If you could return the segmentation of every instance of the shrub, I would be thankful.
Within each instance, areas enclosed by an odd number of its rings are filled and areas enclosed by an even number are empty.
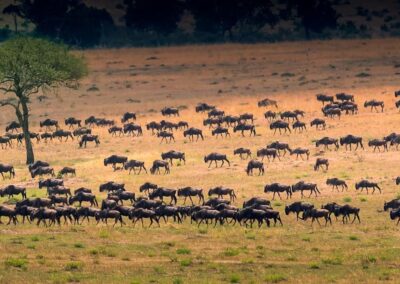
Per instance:
[[[181,248],[176,250],[177,254],[184,254],[186,255],[191,254],[191,250],[186,248]]]
[[[182,260],[181,259],[180,264],[182,267],[187,267],[191,265],[192,264],[192,260],[190,259],[184,259],[186,260]]]
[[[11,267],[23,269],[26,269],[26,266],[28,262],[26,259],[20,258],[15,258],[9,257],[11,258],[7,258],[4,263],[6,267]]]
[[[80,262],[74,261],[75,262],[70,262],[65,265],[65,270],[68,271],[74,271],[81,270],[83,266],[84,265]]]
[[[224,256],[226,256],[230,257],[239,255],[240,251],[239,253],[239,250],[232,248],[227,248],[223,253]]]
[[[287,278],[286,277],[282,275],[277,273],[275,273],[267,275],[264,279],[267,283],[276,283],[287,280]]]

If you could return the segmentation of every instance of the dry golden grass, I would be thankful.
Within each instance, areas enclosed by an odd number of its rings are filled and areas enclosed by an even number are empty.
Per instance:
[[[32,129],[38,131],[39,121],[45,117],[63,120],[70,115],[84,119],[91,115],[112,118],[119,122],[122,112],[133,111],[138,113],[138,123],[144,126],[149,121],[162,119],[159,110],[165,106],[186,106],[179,117],[171,121],[186,120],[192,126],[204,129],[206,140],[193,143],[183,138],[182,132],[176,132],[176,143],[162,144],[147,131],[139,138],[111,138],[106,129],[95,128],[93,132],[101,136],[101,147],[78,148],[77,142],[35,144],[36,159],[47,160],[58,170],[64,165],[77,168],[77,178],[66,178],[66,185],[74,189],[81,186],[91,187],[98,195],[98,184],[110,180],[124,182],[128,190],[138,192],[138,186],[147,181],[174,188],[190,185],[206,189],[220,184],[234,188],[239,198],[237,204],[252,196],[272,197],[263,193],[265,183],[277,182],[292,184],[302,179],[318,183],[323,195],[308,200],[318,206],[329,201],[348,202],[361,208],[362,224],[342,225],[339,221],[328,227],[311,226],[309,222],[296,222],[293,215],[283,217],[284,227],[253,229],[228,226],[198,229],[187,221],[182,225],[170,223],[159,228],[126,227],[113,229],[102,225],[69,226],[45,228],[32,225],[0,226],[0,282],[133,282],[198,283],[243,282],[362,282],[373,283],[385,280],[396,282],[398,275],[399,230],[383,210],[383,201],[396,197],[397,191],[393,178],[399,175],[400,152],[374,153],[366,146],[368,139],[381,137],[399,129],[400,113],[395,109],[393,92],[397,87],[400,69],[393,68],[399,57],[398,40],[371,40],[367,41],[338,41],[245,45],[226,45],[136,49],[96,50],[84,52],[91,71],[78,90],[59,90],[56,96],[48,94],[48,100],[41,104],[34,98],[32,105]],[[309,129],[302,134],[272,135],[263,116],[264,109],[257,108],[257,100],[268,97],[279,101],[278,111],[300,109],[306,110],[305,123],[321,115],[321,105],[315,99],[315,93],[349,92],[355,95],[361,113],[355,116],[346,116],[339,120],[328,119],[327,131]],[[257,136],[242,138],[237,132],[227,139],[215,139],[202,124],[204,115],[194,113],[195,104],[203,101],[216,105],[230,114],[250,112],[256,115]],[[232,155],[235,147],[250,147],[253,152],[275,140],[286,141],[293,147],[305,147],[311,150],[310,161],[303,161],[288,156],[275,163],[266,163],[266,176],[247,177],[244,170],[247,163]],[[187,152],[187,165],[173,166],[170,175],[153,176],[142,174],[137,176],[103,167],[102,160],[110,154],[119,154],[145,161],[147,167],[164,152],[171,149]],[[11,150],[0,150],[0,161],[13,164],[17,170],[17,178],[13,182],[27,186],[29,196],[44,196],[44,191],[36,188],[37,181],[30,178],[24,164],[24,148],[15,148]],[[313,140],[324,136],[339,137],[348,133],[363,136],[366,151],[323,151],[315,148]],[[212,151],[226,153],[232,162],[230,167],[208,169],[201,157]],[[355,191],[354,182],[366,177],[382,185],[383,193],[368,196]],[[351,187],[346,193],[332,192],[325,184],[326,177],[344,178]],[[371,112],[363,108],[364,99],[385,100],[385,113]],[[312,167],[317,156],[327,157],[332,165],[328,172],[314,172]],[[2,109],[0,115],[1,129],[14,118],[11,110]],[[292,201],[277,200],[272,204],[283,214],[284,204],[301,199],[296,193]],[[372,75],[363,79],[355,76],[362,72]],[[94,84],[100,91],[85,91]],[[0,187],[11,182],[0,180]],[[141,101],[132,104],[128,99]],[[292,73],[292,77],[283,74]]]

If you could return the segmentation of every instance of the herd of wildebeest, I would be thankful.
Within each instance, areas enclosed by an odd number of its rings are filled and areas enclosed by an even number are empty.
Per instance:
[[[202,188],[186,187],[175,189],[162,187],[148,181],[139,187],[140,196],[126,190],[124,184],[111,181],[100,185],[99,192],[107,192],[107,197],[98,204],[98,199],[89,188],[82,187],[73,191],[64,185],[63,176],[77,174],[74,168],[64,167],[57,174],[48,162],[37,161],[27,167],[32,178],[39,177],[38,189],[47,188],[47,198],[28,198],[26,188],[21,186],[10,184],[0,189],[0,196],[9,198],[0,208],[0,217],[8,217],[8,224],[18,224],[18,216],[22,217],[22,223],[37,220],[37,225],[43,224],[47,226],[64,223],[79,224],[94,218],[97,224],[111,219],[115,224],[125,224],[124,218],[129,218],[135,224],[146,219],[150,220],[150,227],[153,223],[160,225],[161,220],[167,222],[170,217],[174,222],[181,223],[187,218],[198,224],[238,224],[252,227],[255,222],[260,228],[264,223],[269,227],[271,222],[282,225],[280,212],[273,209],[269,200],[259,197],[254,197],[244,202],[241,208],[234,206],[236,195],[234,189],[221,186],[208,189],[208,201]],[[111,136],[143,136],[143,128],[135,123],[136,113],[126,112],[121,119],[122,126],[117,126],[114,120],[91,116],[83,122],[73,117],[65,119],[65,124],[70,130],[61,130],[58,120],[46,119],[40,122],[40,127],[45,133],[30,133],[31,138],[49,144],[54,138],[63,141],[78,139],[79,148],[86,148],[89,141],[100,146],[100,137],[91,132],[97,127],[109,127],[108,131]],[[237,116],[229,115],[215,106],[200,102],[195,108],[196,112],[207,115],[202,124],[210,128],[212,137],[229,138],[231,129],[244,137],[247,131],[250,135],[256,135],[255,116],[249,112]],[[360,209],[348,204],[342,205],[332,202],[317,208],[311,203],[299,201],[285,206],[285,214],[295,213],[297,220],[325,221],[325,225],[332,223],[331,216],[340,217],[343,223],[360,221]],[[253,153],[249,148],[235,148],[233,154],[238,156],[243,160],[250,159],[245,172],[251,176],[256,169],[261,176],[265,173],[264,158],[272,161],[288,154],[309,160],[310,150],[305,148],[292,148],[286,143],[277,140],[255,152],[258,159],[252,159]],[[343,115],[357,115],[359,109],[352,94],[338,93],[335,97],[319,93],[316,97],[322,104],[322,114],[324,118],[315,118],[308,124],[321,132],[326,129],[326,119],[339,119]],[[268,108],[264,115],[273,133],[286,133],[307,131],[307,124],[301,120],[306,112],[299,110],[275,112],[278,107],[277,101],[267,98],[258,102],[258,106]],[[193,143],[204,139],[203,130],[198,128],[190,127],[187,121],[172,122],[163,120],[149,122],[145,127],[151,134],[160,138],[160,143],[171,143],[175,140],[177,131],[183,131],[183,136]],[[316,183],[300,181],[292,185],[274,183],[265,185],[264,192],[272,195],[273,201],[277,195],[281,200],[284,194],[288,200],[298,191],[302,197],[318,196],[320,192]],[[363,138],[351,134],[338,138],[325,136],[315,142],[316,147],[323,146],[325,150],[332,147],[337,151],[341,145],[347,150],[364,149]],[[131,160],[124,156],[112,155],[104,159],[104,166],[112,165],[114,171],[126,170],[135,174],[148,173],[144,161]],[[161,154],[161,159],[154,160],[149,171],[153,174],[169,174],[174,159],[186,164],[186,156],[184,152],[172,150]],[[0,137],[0,145],[3,150],[23,145],[24,135],[18,132],[21,127],[18,122],[11,122],[6,128],[6,134]],[[400,143],[400,134],[391,133],[386,136],[368,141],[368,146],[380,151],[398,150]],[[212,152],[204,157],[204,163],[221,167],[226,163],[231,166],[227,154]],[[390,219],[400,221],[400,199],[395,199],[384,203],[384,211],[390,210]],[[355,190],[370,192],[382,191],[378,183],[364,179],[355,183]],[[326,184],[335,190],[348,191],[347,181],[335,177],[331,177],[326,179]],[[13,165],[0,163],[0,172],[3,178],[14,178],[16,174]],[[384,112],[384,101],[371,100],[365,102],[364,107],[373,111]],[[314,171],[323,170],[328,173],[329,161],[324,158],[316,158]],[[160,111],[164,117],[179,117],[181,109],[166,107]],[[16,195],[22,195],[22,200],[11,199]],[[395,179],[396,185],[400,185],[400,176]],[[183,199],[183,205],[178,205],[178,198]],[[400,97],[400,91],[395,91],[395,97]],[[400,109],[400,99],[395,105]],[[192,203],[186,206],[187,199]]]

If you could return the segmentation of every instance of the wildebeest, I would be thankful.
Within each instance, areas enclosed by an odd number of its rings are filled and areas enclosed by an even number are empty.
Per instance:
[[[395,104],[396,108],[399,108],[400,110],[400,100],[398,100]]]
[[[324,115],[324,116],[332,118],[337,117],[340,119],[341,115],[341,109],[339,108],[330,108],[328,109],[322,109],[322,111]]]
[[[12,185],[9,185],[1,189],[0,190],[0,196],[3,197],[6,195],[10,198],[14,196],[14,195],[18,195],[21,194],[22,198],[25,199],[27,198],[26,192],[26,188],[24,187]]]
[[[76,195],[80,192],[88,193],[92,193],[92,190],[84,187],[81,187],[79,188],[74,191],[74,195]]]
[[[280,155],[280,152],[283,151],[283,157],[285,156],[287,151],[290,153],[291,149],[288,144],[283,142],[282,142],[277,141],[273,142],[268,145],[267,144],[267,148],[272,148],[277,150],[279,155]]]
[[[112,194],[118,197],[118,199],[121,203],[122,205],[124,200],[129,201],[133,204],[136,200],[136,198],[135,193],[126,191],[119,189],[121,190],[114,191]]]
[[[85,147],[86,149],[88,141],[89,142],[95,142],[95,143],[97,147],[100,143],[100,141],[98,135],[84,134],[79,142],[79,146],[80,148]]]
[[[72,133],[69,131],[65,131],[61,129],[54,131],[52,135],[53,135],[53,138],[58,138],[61,143],[62,139],[62,138],[66,138],[65,141],[67,141],[69,137],[70,138],[73,140],[74,140]]]
[[[308,161],[310,153],[310,151],[308,149],[302,148],[297,148],[293,150],[290,150],[290,155],[296,155],[296,160],[297,160],[299,156],[300,156],[303,161],[303,155],[306,155]]]
[[[68,197],[57,196],[55,195],[50,195],[49,198],[51,200],[51,204],[53,205],[60,204],[65,205],[69,205],[69,202]]]
[[[222,138],[224,133],[225,135],[225,137],[230,136],[229,130],[226,128],[218,126],[216,129],[212,130],[212,136],[216,136],[216,138],[218,138],[219,134]]]
[[[33,163],[28,165],[28,168],[30,172],[35,169],[39,167],[49,167],[50,165],[49,163],[39,160],[37,160],[37,161]]]
[[[49,175],[54,176],[55,176],[55,173],[53,168],[49,167],[39,167],[31,171],[31,177],[34,178],[37,176]]]
[[[194,136],[197,136],[196,140],[197,142],[200,136],[203,141],[204,139],[203,135],[202,130],[195,128],[191,127],[183,132],[184,137],[190,136],[189,137],[189,141],[194,141]]]
[[[394,219],[398,218],[397,225],[399,224],[400,220],[400,208],[393,210],[390,212],[390,216],[391,220],[396,220]]]
[[[222,117],[222,123],[223,121],[226,125],[226,126],[230,127],[234,126],[233,127],[240,123],[240,117],[231,115],[227,115],[227,116]]]
[[[111,136],[116,136],[118,132],[119,136],[121,136],[123,133],[123,129],[122,127],[114,126],[113,126],[108,129],[109,134],[113,135]]]
[[[317,118],[311,121],[310,126],[313,127],[315,125],[317,131],[321,125],[321,129],[325,129],[326,128],[326,124],[325,120]]]
[[[161,110],[161,114],[164,116],[179,116],[179,111],[177,108],[167,107],[166,107]]]
[[[292,111],[285,111],[280,114],[280,117],[281,119],[290,121],[290,119],[294,120],[298,120],[298,114],[296,112]]]
[[[316,147],[319,147],[320,145],[324,145],[324,150],[329,149],[329,145],[334,145],[336,150],[340,147],[339,146],[338,139],[328,137],[324,137],[316,141]]]
[[[279,183],[271,183],[273,184],[269,184],[265,185],[264,190],[265,193],[272,192],[273,194],[272,200],[274,200],[275,196],[275,194],[278,194],[279,198],[282,199],[280,193],[285,192],[286,192],[287,198],[287,199],[292,196],[291,187],[291,186],[284,185]]]
[[[213,152],[204,157],[204,162],[207,163],[209,162],[209,169],[211,166],[212,162],[215,162],[215,166],[218,167],[217,161],[222,161],[221,167],[223,166],[225,161],[227,162],[230,167],[230,161],[228,160],[226,155]]]
[[[209,189],[208,194],[208,196],[217,195],[219,199],[220,198],[223,198],[224,195],[228,195],[230,199],[231,203],[232,202],[237,198],[235,193],[233,189],[221,186],[219,186]]]
[[[251,157],[251,150],[247,148],[242,148],[243,147],[239,148],[236,148],[234,151],[234,155],[239,155],[242,160]],[[246,155],[245,157],[243,156]]]
[[[38,208],[32,212],[30,216],[30,220],[33,221],[34,219],[38,219],[37,226],[39,226],[41,222],[42,223],[47,227],[47,223],[46,220],[49,220],[49,226],[56,224],[57,220],[57,211],[53,209],[43,208]]]
[[[158,186],[156,184],[148,182],[145,182],[145,183],[141,185],[139,189],[141,193],[142,192],[147,192],[147,194],[148,194],[150,190],[154,190],[158,188]]]
[[[103,118],[97,118],[95,122],[96,126],[103,127],[109,126],[113,126],[115,124],[114,120],[111,120]]]
[[[248,200],[244,201],[243,206],[243,208],[250,207],[257,205],[271,205],[271,203],[270,201],[263,198],[257,197],[253,197]]]
[[[375,152],[377,148],[380,153],[380,147],[383,147],[383,151],[388,151],[387,141],[383,139],[373,139],[369,141],[368,144],[369,147],[374,147],[373,150]]]
[[[221,110],[215,109],[213,109],[208,112],[208,116],[209,118],[218,117],[223,117],[225,114],[225,112]]]
[[[397,151],[400,144],[400,135],[399,135],[397,136],[390,141],[390,146],[392,146],[396,145],[396,149]]]
[[[133,160],[129,160],[124,164],[124,168],[125,170],[129,170],[129,175],[133,169],[135,175],[136,173],[136,168],[139,168],[139,172],[138,173],[139,175],[142,169],[147,173],[147,169],[146,169],[143,161]]]
[[[395,198],[397,199],[394,199],[388,202],[384,202],[384,211],[387,211],[389,209],[395,209],[400,208],[400,200],[399,198]]]
[[[162,127],[160,123],[153,121],[147,124],[146,125],[147,130],[151,130],[153,135],[154,135],[157,130],[157,132],[159,131],[163,128]]]
[[[71,174],[69,175],[76,176],[76,169],[69,167],[65,167],[63,168],[59,171],[59,175],[63,176],[66,175]]]
[[[268,110],[270,111],[268,111],[264,113],[264,117],[269,121],[274,121],[272,120],[276,119],[277,114],[275,112]]]
[[[68,125],[70,129],[71,128],[75,125],[78,125],[76,126],[81,127],[81,120],[77,119],[73,117],[68,117],[70,118],[65,119],[65,124],[67,127]]]
[[[319,218],[324,218],[325,220],[325,227],[329,221],[331,225],[332,223],[330,216],[330,212],[328,210],[324,209],[320,209],[312,208],[313,209],[306,210],[304,211],[303,216],[303,220],[308,220],[306,219],[311,218],[312,220],[311,224],[312,223],[316,220],[320,226]]]
[[[272,130],[274,130],[274,135],[276,132],[276,130],[279,130],[279,133],[282,134],[282,130],[283,128],[285,134],[288,130],[290,134],[291,132],[291,131],[289,127],[289,123],[286,122],[281,120],[277,120],[277,121],[272,122],[269,127]]]
[[[306,202],[298,201],[286,206],[285,209],[285,214],[288,215],[292,212],[296,214],[297,221],[299,218],[299,214],[312,209],[314,208],[314,205],[310,203]]]
[[[63,186],[56,186],[52,187],[48,187],[47,190],[47,194],[48,196],[53,195],[61,195],[72,196],[70,189]]]
[[[8,137],[4,136],[0,136],[0,144],[2,149],[7,149],[7,147],[8,147],[12,148],[11,139]]]
[[[128,158],[124,156],[112,155],[107,158],[104,159],[104,166],[107,166],[111,164],[114,170],[114,171],[118,169],[116,166],[118,165],[116,164],[120,164],[122,165],[121,170],[126,162],[127,162]]]
[[[44,187],[49,187],[62,186],[64,185],[64,181],[61,179],[57,179],[52,178],[48,179],[39,181],[38,185],[40,189]]]
[[[158,187],[158,188],[154,190],[149,194],[149,198],[152,199],[154,199],[158,197],[162,202],[164,197],[170,197],[171,199],[171,200],[170,204],[174,203],[175,204],[177,203],[176,192],[177,192],[176,190],[163,187]]]
[[[249,136],[251,136],[253,133],[253,136],[256,136],[256,132],[255,127],[254,125],[246,124],[244,124],[240,123],[234,127],[234,132],[241,131],[242,136],[244,136],[244,131],[248,131],[250,132]]]
[[[110,181],[100,185],[99,187],[99,191],[101,192],[108,191],[108,192],[113,191],[125,190],[125,184],[121,183],[119,183],[112,181]]]
[[[359,215],[360,209],[347,204],[345,205],[336,207],[334,211],[335,216],[338,217],[341,215],[343,216],[343,224],[346,222],[350,219],[350,215],[354,215],[354,217],[352,223],[354,223],[354,222],[357,218],[360,224],[361,222]]]
[[[85,119],[84,123],[85,121],[85,125],[89,125],[87,126],[92,127],[98,120],[99,119],[94,116],[92,116],[88,117],[87,119]]]
[[[100,221],[104,221],[107,225],[107,219],[114,219],[114,222],[113,227],[119,222],[121,226],[121,228],[124,223],[120,212],[116,210],[111,210],[105,209],[95,213],[95,216],[94,216],[97,222],[97,225]]]
[[[355,149],[356,151],[359,145],[362,149],[364,149],[362,141],[362,137],[360,137],[352,135],[346,135],[348,136],[341,137],[340,140],[340,144],[341,146],[345,145],[345,149],[347,150],[348,145],[351,151],[352,144],[356,144],[356,148]]]
[[[317,94],[316,97],[318,101],[322,102],[323,106],[325,103],[326,102],[332,102],[333,104],[334,98],[335,97],[327,95],[323,94]]]
[[[92,130],[88,128],[82,127],[80,128],[79,128],[73,131],[73,135],[76,137],[79,137],[86,134],[91,134],[92,132]]]
[[[127,112],[125,113],[124,113],[121,119],[121,123],[125,123],[131,120],[136,120],[136,114],[132,112]]]
[[[192,203],[192,206],[194,203],[192,197],[198,196],[197,197],[199,198],[199,202],[200,204],[204,203],[204,198],[203,191],[202,189],[198,189],[191,187],[186,187],[178,189],[178,196],[180,197],[184,197],[184,204],[186,203],[186,199],[189,198]]]
[[[326,180],[326,184],[332,186],[332,191],[333,191],[335,187],[339,192],[338,187],[341,186],[343,192],[345,188],[347,192],[348,187],[345,181],[337,178],[329,178]]]
[[[143,131],[141,126],[133,123],[129,123],[124,125],[123,130],[124,134],[128,134],[128,136],[141,136],[143,135]]]
[[[219,215],[219,211],[215,210],[202,209],[193,213],[192,212],[191,219],[192,223],[193,221],[197,223],[198,224],[198,228],[204,221],[207,225],[208,226],[209,225],[209,221],[211,221],[212,224],[213,220],[215,222],[214,227],[216,226],[218,219]]]
[[[345,114],[350,114],[350,113],[354,115],[355,114],[358,112],[358,105],[352,102],[344,102],[340,105],[340,109],[343,111],[345,111]]]
[[[400,177],[399,175],[396,179],[396,185],[400,185]]]
[[[185,121],[179,121],[177,124],[179,129],[184,130],[189,128],[189,123]]]
[[[9,173],[10,177],[10,179],[14,177],[15,177],[15,170],[13,166],[8,164],[4,164],[0,163],[0,173],[4,181],[5,178],[4,173]]]
[[[321,158],[318,158],[317,157],[316,162],[314,166],[314,169],[315,171],[320,170],[318,169],[324,165],[325,167],[325,171],[328,171],[329,166],[329,162],[328,159]]]
[[[277,158],[280,160],[278,150],[274,148],[264,148],[257,150],[257,157],[261,157],[261,158],[263,162],[265,155],[268,159],[268,161],[270,161],[270,157],[272,157],[272,161],[274,161],[276,157]]]
[[[175,143],[175,139],[173,133],[165,131],[159,131],[161,132],[157,133],[157,137],[160,138],[160,137],[162,138],[160,142],[161,143],[162,143],[164,139],[166,143],[170,143],[173,140]]]
[[[259,175],[264,175],[265,171],[264,165],[263,162],[256,160],[251,160],[250,162],[249,160],[246,170],[247,175],[252,175],[254,169],[258,169],[259,171]]]
[[[52,128],[50,127],[55,127],[57,130],[59,126],[58,121],[50,119],[46,119],[40,122],[40,126],[41,128],[46,127],[47,130],[49,130]]]
[[[342,102],[345,101],[350,101],[354,102],[354,96],[349,94],[343,93],[339,93],[337,94],[336,95],[336,99],[342,101]]]
[[[90,204],[90,206],[94,206],[98,207],[98,203],[96,199],[96,196],[90,193],[80,192],[75,195],[69,198],[69,204],[73,205],[75,202],[79,202],[79,205],[81,208],[82,202],[89,202]]]
[[[155,174],[160,174],[160,168],[164,168],[165,170],[164,174],[168,174],[170,173],[170,169],[169,164],[167,161],[161,160],[155,160],[153,163],[152,167],[150,169],[150,173],[154,175]]]
[[[321,194],[317,186],[317,184],[311,183],[306,183],[303,181],[299,181],[299,182],[293,185],[292,186],[292,192],[300,191],[301,193],[301,197],[304,198],[303,191],[310,191],[310,193],[309,197],[311,197],[312,193],[314,193],[316,197],[318,192],[318,194]]]
[[[218,117],[219,118],[210,118],[203,120],[203,125],[206,126],[208,125],[210,129],[211,128],[217,126],[217,127],[221,125],[223,122],[222,118]]]
[[[355,185],[356,190],[361,190],[366,189],[368,195],[368,191],[370,187],[371,188],[373,189],[372,195],[374,193],[377,188],[381,194],[381,189],[376,182],[371,182],[367,180],[362,180],[358,182]]]
[[[254,115],[250,113],[243,113],[245,114],[241,114],[239,117],[239,120],[242,121],[246,122],[246,121],[250,120],[253,124],[254,120]]]
[[[129,217],[132,221],[135,227],[136,222],[140,220],[142,224],[142,228],[144,226],[143,221],[143,219],[149,219],[150,221],[150,223],[149,228],[154,222],[157,223],[159,227],[160,226],[159,221],[159,219],[155,212],[153,210],[142,208],[139,208],[132,210]]]
[[[379,101],[372,99],[374,100],[366,101],[365,100],[364,106],[365,108],[370,107],[372,112],[373,108],[374,109],[378,112],[378,107],[382,108],[381,109],[381,112],[385,111],[384,110],[384,103],[383,101]]]
[[[167,222],[169,217],[173,217],[174,222],[182,223],[182,218],[178,208],[173,206],[163,205],[161,205],[155,209],[155,212],[158,217],[162,217],[164,219],[165,223]]]
[[[181,152],[172,150],[161,154],[161,158],[164,160],[169,160],[172,167],[173,163],[174,158],[175,159],[180,161],[180,162],[184,161],[182,162],[186,163],[185,153],[183,152]]]
[[[277,101],[267,98],[264,99],[260,101],[258,101],[258,107],[262,107],[275,106],[277,108],[278,108]]]
[[[21,128],[21,126],[18,122],[14,121],[12,121],[8,126],[7,124],[5,131],[6,129],[6,133],[7,132],[11,131],[12,132],[16,131]]]
[[[210,105],[206,103],[200,103],[196,106],[195,110],[197,113],[200,112],[204,112],[209,111],[216,108],[215,106]]]
[[[292,127],[295,132],[298,128],[299,132],[305,131],[303,130],[308,130],[306,129],[306,125],[305,123],[300,121],[297,121],[293,123],[292,126]]]

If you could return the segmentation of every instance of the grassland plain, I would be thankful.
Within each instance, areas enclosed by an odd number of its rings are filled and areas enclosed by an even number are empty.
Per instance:
[[[123,112],[130,111],[138,112],[138,123],[143,126],[149,121],[162,119],[159,110],[165,106],[181,107],[181,116],[170,121],[187,120],[191,126],[204,128],[206,140],[193,143],[184,138],[181,132],[176,133],[176,143],[162,144],[147,131],[139,138],[112,138],[104,128],[95,128],[93,132],[100,135],[101,145],[96,148],[92,145],[80,150],[76,141],[63,143],[56,142],[35,144],[36,158],[48,161],[58,170],[64,165],[77,168],[77,177],[66,179],[66,185],[74,189],[81,186],[92,188],[99,197],[104,198],[98,191],[99,184],[109,180],[124,182],[128,190],[138,192],[138,188],[145,180],[169,187],[196,186],[206,189],[222,184],[234,188],[238,196],[237,206],[246,198],[254,196],[272,197],[263,193],[263,186],[270,182],[294,183],[302,179],[318,183],[323,195],[306,199],[317,206],[330,201],[352,204],[361,208],[361,224],[343,225],[339,221],[328,227],[311,226],[309,222],[296,221],[294,215],[284,216],[284,205],[301,199],[296,193],[292,200],[275,200],[272,205],[283,214],[284,227],[253,229],[236,226],[198,227],[187,221],[181,225],[172,223],[162,224],[160,228],[134,228],[130,225],[119,228],[91,224],[45,228],[34,225],[0,226],[0,283],[36,282],[45,283],[81,282],[86,283],[299,283],[356,283],[399,282],[399,230],[383,209],[383,202],[397,196],[399,191],[392,179],[400,174],[400,153],[392,149],[388,152],[374,153],[371,149],[352,151],[325,151],[315,148],[313,141],[324,136],[339,137],[349,133],[362,136],[365,141],[399,131],[400,115],[394,106],[395,99],[393,92],[399,87],[400,69],[400,39],[359,40],[245,45],[225,45],[135,49],[93,50],[83,52],[89,64],[90,74],[77,90],[63,89],[48,95],[43,104],[33,99],[31,120],[34,131],[39,131],[39,121],[46,117],[62,120],[70,115],[84,119],[91,115],[112,118],[119,122]],[[301,109],[306,111],[305,122],[321,116],[321,105],[315,99],[315,93],[333,94],[346,91],[355,95],[360,111],[359,115],[343,117],[339,120],[327,120],[327,129],[323,131],[312,129],[300,134],[273,135],[263,115],[264,109],[257,108],[257,100],[267,97],[278,100],[279,111]],[[256,117],[257,135],[251,138],[235,133],[229,139],[215,139],[207,128],[202,126],[203,115],[194,113],[195,104],[203,101],[216,105],[230,114],[254,113]],[[312,155],[307,162],[287,156],[280,161],[267,163],[265,176],[247,177],[244,171],[247,162],[233,156],[234,147],[250,147],[253,152],[275,140],[288,142],[292,147],[308,147]],[[172,149],[186,152],[187,162],[172,167],[170,176],[134,175],[104,167],[101,161],[110,154],[119,154],[145,161],[147,166],[163,152]],[[37,189],[37,181],[30,178],[24,164],[24,148],[0,150],[0,162],[14,164],[18,175],[13,182],[28,187],[28,196],[45,196],[45,191]],[[201,157],[212,151],[226,153],[232,162],[230,167],[208,169]],[[382,184],[383,194],[366,195],[355,191],[354,182],[366,177]],[[350,186],[349,192],[333,192],[325,184],[326,177],[344,178]],[[363,108],[363,101],[373,98],[385,101],[385,113],[377,113]],[[328,172],[314,172],[312,167],[316,157],[326,156],[332,164]],[[14,118],[10,109],[0,109],[1,129]],[[0,187],[12,181],[0,181]]]

